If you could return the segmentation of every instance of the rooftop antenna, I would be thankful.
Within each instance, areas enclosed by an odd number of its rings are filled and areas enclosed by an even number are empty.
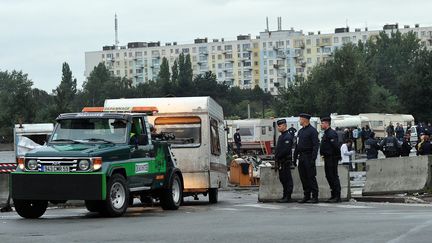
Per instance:
[[[115,14],[115,46],[118,46],[119,43],[118,38],[118,23],[117,14]]]
[[[266,32],[269,32],[269,28],[268,15],[266,18]]]

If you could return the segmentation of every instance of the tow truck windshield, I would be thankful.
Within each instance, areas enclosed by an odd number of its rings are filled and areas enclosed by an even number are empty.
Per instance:
[[[50,140],[51,143],[66,143],[70,142],[77,143],[77,142],[84,143],[126,143],[127,139],[127,123],[125,120],[109,118],[82,118],[80,119],[63,119],[58,121]]]

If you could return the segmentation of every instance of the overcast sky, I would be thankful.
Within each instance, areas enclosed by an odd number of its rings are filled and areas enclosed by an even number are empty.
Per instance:
[[[155,1],[141,0],[125,1],[103,0],[84,0],[64,1],[54,0],[0,0],[0,70],[21,70],[29,75],[35,86],[50,92],[59,84],[61,77],[61,67],[63,62],[68,62],[80,88],[84,79],[84,51],[101,50],[102,46],[114,43],[114,14],[118,13],[119,23],[119,40],[121,46],[133,41],[152,41],[190,43],[198,37],[234,39],[238,34],[250,34],[254,36],[265,29],[265,17],[269,16],[270,30],[277,27],[277,16],[281,16],[284,29],[294,28],[305,32],[321,30],[322,33],[333,32],[335,27],[344,27],[347,21],[351,29],[368,26],[370,30],[381,29],[384,24],[397,22],[401,25],[418,23],[422,26],[432,26],[431,12],[432,8],[432,1],[424,0],[403,1],[353,0],[302,1],[282,0],[159,0]]]

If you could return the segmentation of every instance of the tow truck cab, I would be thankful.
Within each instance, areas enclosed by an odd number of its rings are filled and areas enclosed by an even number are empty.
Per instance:
[[[10,189],[17,213],[26,218],[36,218],[42,216],[46,209],[48,202],[61,203],[70,200],[84,200],[88,210],[108,216],[120,216],[124,214],[129,204],[137,195],[143,199],[152,199],[160,200],[161,206],[165,209],[177,209],[182,201],[183,181],[182,174],[176,165],[175,159],[172,155],[169,144],[165,141],[159,140],[152,140],[147,116],[158,111],[155,107],[141,107],[125,108],[126,112],[121,112],[119,108],[112,110],[96,107],[84,108],[82,113],[69,113],[59,115],[52,135],[47,145],[29,152],[17,159],[19,164],[17,171],[11,174]]]

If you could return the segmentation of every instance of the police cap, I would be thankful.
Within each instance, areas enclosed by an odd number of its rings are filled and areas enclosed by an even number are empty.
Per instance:
[[[299,114],[299,117],[304,118],[310,120],[311,116],[311,115],[306,113],[303,113]]]
[[[278,126],[284,124],[286,124],[286,119],[278,119],[280,120],[276,120],[278,121],[276,122]]]
[[[321,117],[321,122],[326,122],[330,123],[331,122],[331,118],[329,117],[323,117],[322,119]]]

